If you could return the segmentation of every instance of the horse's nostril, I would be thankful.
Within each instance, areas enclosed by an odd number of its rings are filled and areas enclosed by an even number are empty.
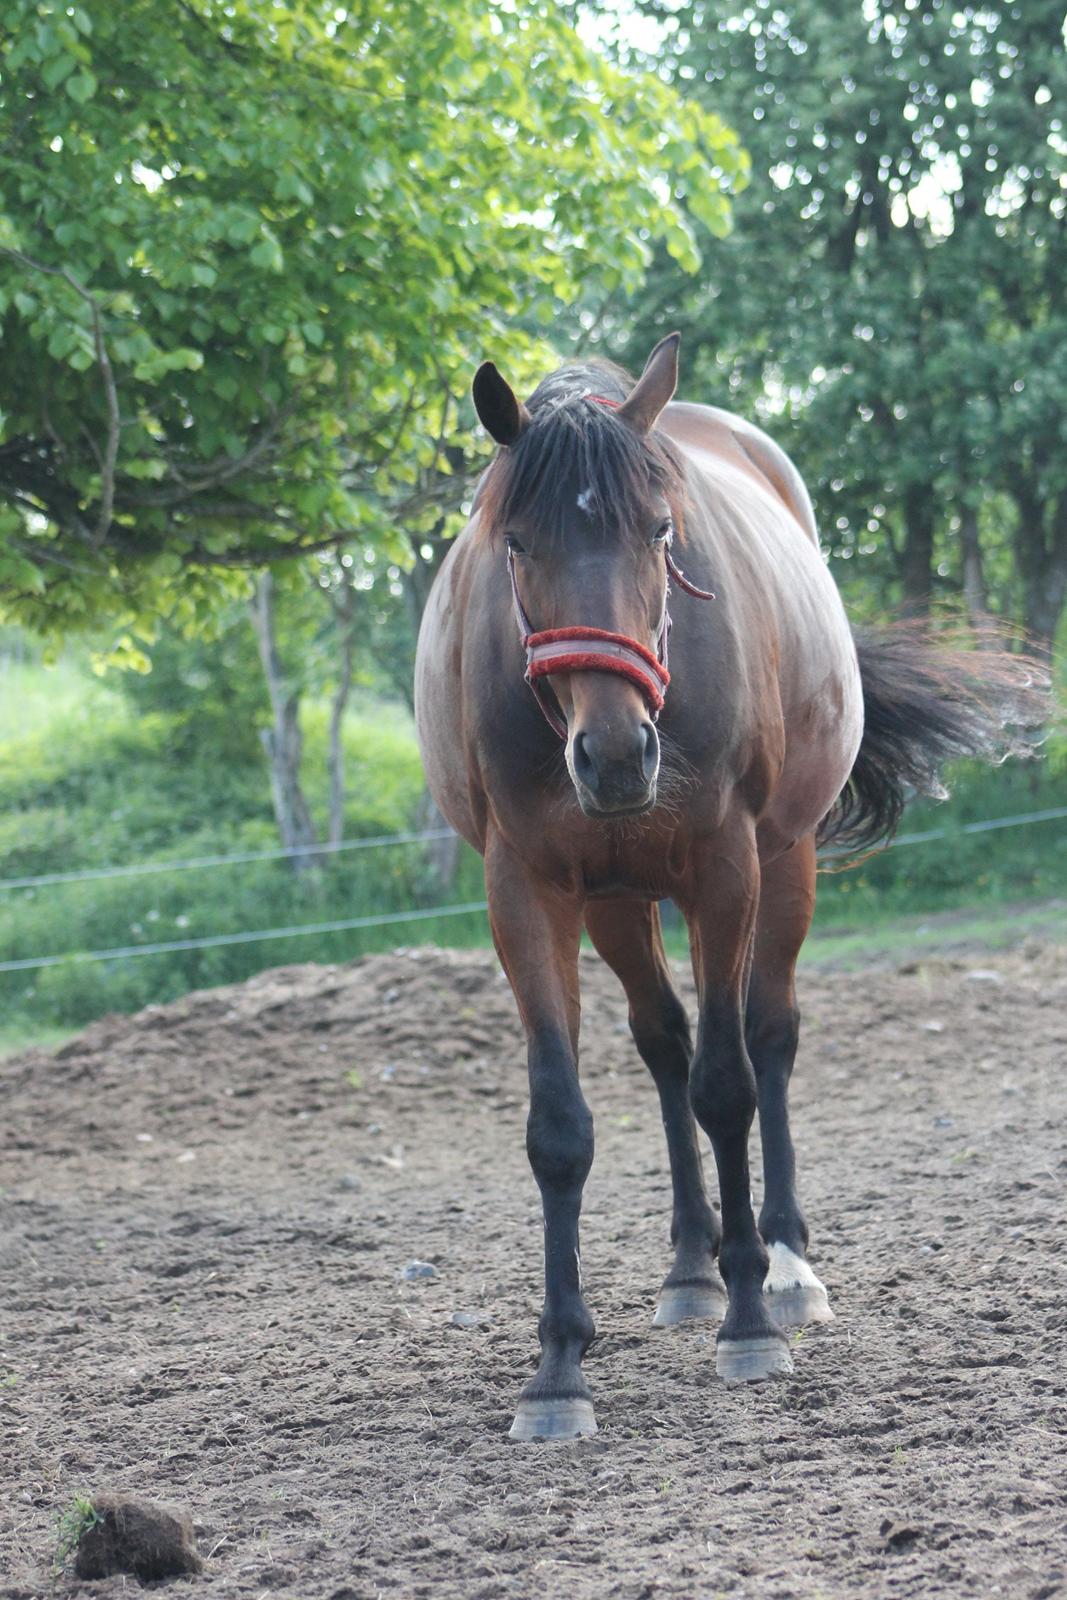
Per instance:
[[[577,777],[588,786],[592,786],[596,778],[595,766],[587,749],[586,736],[583,732],[579,732],[574,737],[572,747],[572,759],[574,771]]]
[[[642,758],[642,771],[647,781],[651,784],[657,773],[660,758],[658,737],[654,724],[646,723],[643,730],[644,736],[644,744]]]

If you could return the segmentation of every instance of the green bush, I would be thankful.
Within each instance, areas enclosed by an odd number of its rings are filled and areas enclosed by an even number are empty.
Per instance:
[[[948,802],[912,804],[905,813],[897,845],[873,854],[847,871],[824,871],[819,878],[816,919],[817,927],[876,922],[891,916],[956,909],[973,905],[1060,897],[1067,894],[1067,818],[974,833],[963,832],[966,824],[1060,808],[1067,803],[1067,740],[1053,739],[1041,760],[1013,762],[996,769],[965,764],[952,775]],[[907,843],[908,834],[944,829],[944,836],[925,843]]]
[[[65,696],[54,717],[40,703],[35,730],[0,739],[0,878],[274,849],[277,842],[264,757],[257,741],[230,737],[224,719],[209,720],[193,739],[186,708],[139,710],[137,695],[118,696],[88,684],[92,713],[86,716]],[[284,859],[0,891],[0,960],[91,951],[401,912],[433,904],[437,893],[425,846],[399,845],[326,855],[299,873]],[[484,939],[484,918],[476,916],[337,933],[61,965],[0,975],[6,1032],[82,1024],[108,1010],[131,1010],[202,987],[239,980],[267,966],[308,960],[337,961],[416,938]],[[387,835],[413,828],[424,785],[409,714],[403,707],[362,704],[347,720],[344,734],[347,775],[346,839]],[[324,822],[328,708],[312,701],[304,718],[309,802]],[[450,902],[482,898],[480,863],[468,851],[447,897]]]
[[[224,717],[191,723],[186,703],[147,703],[61,671],[52,697],[42,668],[26,667],[19,680],[33,716],[0,715],[0,878],[275,848],[277,843],[264,758],[257,738],[231,737]],[[286,861],[264,861],[0,892],[0,960],[89,951],[402,912],[442,904],[425,846],[402,845],[332,854],[299,873]],[[819,880],[818,927],[867,928],[901,915],[1067,895],[1067,819],[968,836],[960,828],[967,822],[1063,805],[1067,789],[1067,741],[1059,739],[1039,762],[958,771],[950,803],[910,808],[902,832],[944,827],[947,837],[876,853],[848,872],[825,872]],[[488,944],[485,917],[480,913],[342,932],[91,962],[66,962],[43,969],[0,974],[7,1037],[82,1025],[109,1010],[130,1011],[199,988],[240,980],[264,968],[294,962],[347,960],[363,953],[411,943]],[[405,707],[359,700],[344,729],[348,784],[345,838],[392,834],[415,826],[423,784],[410,717]],[[309,802],[324,823],[327,706],[311,701],[304,716]],[[483,899],[481,863],[464,847],[456,880],[444,893],[449,904]]]

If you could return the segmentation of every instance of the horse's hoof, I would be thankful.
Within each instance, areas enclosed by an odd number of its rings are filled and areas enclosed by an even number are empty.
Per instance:
[[[767,1310],[777,1325],[782,1328],[799,1327],[807,1324],[826,1323],[834,1320],[834,1314],[829,1304],[825,1287],[819,1285],[795,1285],[785,1289],[766,1291]]]
[[[521,1441],[571,1439],[596,1434],[598,1430],[591,1400],[578,1398],[520,1399],[516,1416],[509,1433],[511,1439]]]
[[[725,1316],[727,1304],[724,1291],[711,1284],[684,1284],[675,1286],[668,1285],[663,1287],[653,1321],[653,1327],[670,1327],[687,1320],[720,1320]]]
[[[754,1381],[780,1374],[787,1374],[793,1372],[793,1363],[785,1339],[777,1336],[761,1336],[744,1340],[718,1340],[716,1347],[716,1372],[726,1382]]]
[[[815,1274],[807,1261],[779,1241],[770,1246],[768,1271],[764,1286],[767,1309],[778,1326],[786,1327],[829,1322],[833,1317],[825,1287]]]

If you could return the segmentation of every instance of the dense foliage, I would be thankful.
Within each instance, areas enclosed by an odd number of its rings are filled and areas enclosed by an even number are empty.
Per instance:
[[[559,310],[589,283],[635,289],[656,240],[689,271],[698,264],[692,220],[721,233],[728,222],[726,190],[743,168],[734,135],[652,75],[637,83],[583,45],[552,0],[386,0],[346,9],[317,0],[85,0],[10,0],[0,21],[0,406],[0,600],[4,616],[59,635],[100,617],[149,636],[164,612],[191,626],[207,618],[227,572],[345,540],[406,553],[396,529],[431,525],[456,497],[447,484],[469,428],[457,405],[474,359],[492,348],[520,370]]]
[[[753,181],[737,203],[733,236],[692,284],[661,260],[643,298],[634,349],[668,326],[685,328],[694,392],[761,411],[793,448],[816,492],[823,528],[846,581],[875,605],[924,610],[932,597],[964,594],[974,614],[987,605],[1025,623],[1039,641],[1052,641],[1067,598],[1067,252],[1067,76],[1063,8],[1052,0],[994,0],[971,6],[952,0],[748,0],[742,5],[647,1],[665,25],[663,60],[676,80],[735,124],[753,160]]]

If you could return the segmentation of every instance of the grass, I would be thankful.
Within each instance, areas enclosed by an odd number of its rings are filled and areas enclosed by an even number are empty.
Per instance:
[[[186,715],[139,709],[107,686],[86,678],[81,702],[71,667],[8,674],[32,712],[27,718],[7,698],[0,713],[0,878],[272,849],[278,845],[263,754],[255,737],[232,738],[223,724],[191,729]],[[297,874],[286,861],[267,861],[0,891],[0,961],[118,948],[428,909],[443,901],[427,851],[416,844],[341,853]],[[34,1039],[52,1039],[110,1010],[129,1011],[200,988],[241,980],[264,967],[306,961],[338,961],[408,940],[460,943],[485,940],[485,918],[477,914],[355,931],[55,966],[0,975],[4,1045],[15,1049]],[[389,835],[412,827],[424,787],[410,717],[403,707],[358,700],[344,727],[349,800],[345,821],[346,838]],[[327,707],[311,702],[304,720],[309,801],[324,832]],[[478,901],[484,894],[479,863],[466,851],[455,882],[443,893],[447,903]]]
[[[252,726],[227,727],[226,717],[190,719],[189,710],[146,709],[68,661],[49,669],[0,656],[0,878],[276,847],[277,840],[264,761]],[[904,821],[907,831],[944,826],[949,835],[935,842],[879,852],[851,871],[821,876],[815,928],[804,959],[823,964],[858,965],[899,952],[1009,941],[1025,927],[1054,935],[1060,912],[1042,908],[1067,899],[1067,819],[976,836],[959,832],[961,823],[1064,804],[1067,751],[1061,740],[1045,762],[960,772],[950,805],[916,807]],[[438,885],[428,851],[419,845],[338,854],[305,873],[277,861],[0,892],[0,960],[132,946],[224,933],[382,915],[483,899],[481,862],[464,846],[454,882]],[[266,967],[306,961],[335,962],[404,944],[489,945],[483,912],[361,930],[88,963],[76,962],[0,976],[0,1052],[57,1042],[107,1011],[130,1011],[201,988],[240,980]],[[414,826],[423,785],[410,717],[404,707],[358,698],[344,726],[349,793],[345,836],[387,835]],[[309,800],[321,826],[324,819],[327,707],[311,701],[304,718]],[[684,953],[684,938],[676,929],[667,935],[673,954]]]
[[[801,954],[801,965],[818,969],[867,967],[882,959],[904,959],[917,955],[948,956],[960,950],[1015,948],[1025,938],[1067,943],[1067,901],[1058,899],[1030,904],[995,905],[982,909],[907,916],[888,921],[873,929],[830,928],[813,931]]]
[[[9,1024],[0,1024],[0,1059],[32,1048],[51,1049],[57,1048],[73,1036],[76,1030],[70,1027],[65,1028],[45,1023],[37,1023],[24,1016]]]
[[[89,1497],[75,1495],[70,1506],[57,1518],[57,1546],[52,1569],[58,1575],[68,1567],[76,1553],[80,1542],[84,1535],[102,1522],[103,1518]]]
[[[38,662],[11,654],[0,653],[0,743],[31,737],[38,730],[71,715],[93,716],[100,706],[113,705],[117,699],[114,690],[89,674],[71,658],[63,658],[53,667],[43,668]]]

